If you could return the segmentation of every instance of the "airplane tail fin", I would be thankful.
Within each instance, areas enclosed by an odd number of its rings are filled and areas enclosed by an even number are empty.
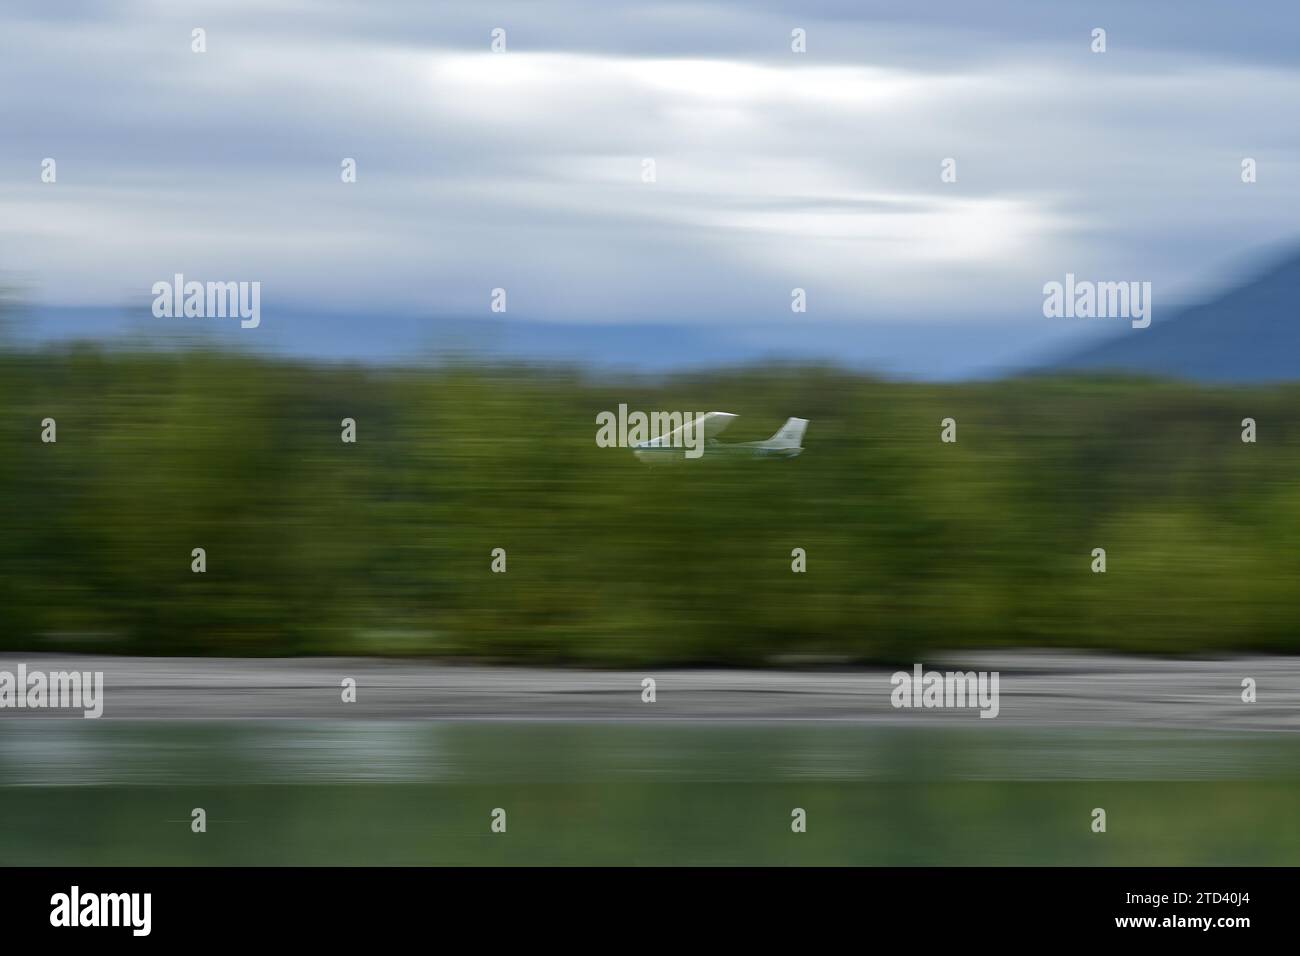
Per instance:
[[[771,447],[788,448],[796,448],[801,447],[802,439],[809,420],[798,418],[790,418],[766,444]]]

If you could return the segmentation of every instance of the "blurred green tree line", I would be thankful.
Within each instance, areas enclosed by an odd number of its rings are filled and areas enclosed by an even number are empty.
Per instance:
[[[456,362],[403,369],[313,364],[214,351],[134,352],[76,348],[0,354],[0,646],[9,649],[205,655],[359,654],[460,656],[525,662],[754,664],[808,656],[911,662],[937,649],[1008,646],[1073,647],[1164,653],[1300,650],[1300,387],[1220,388],[1125,378],[1040,378],[952,385],[894,383],[824,367],[769,366],[651,378],[616,378],[563,369]],[[790,415],[811,419],[802,457],[782,462],[710,458],[659,468],[638,462],[628,450],[596,447],[596,414],[622,404],[645,411],[738,412],[725,441],[765,439]],[[1258,421],[1258,443],[1241,442],[1242,418]],[[957,443],[940,442],[940,421],[957,420]],[[791,572],[792,548],[807,550],[807,573]],[[493,548],[506,549],[507,573],[490,572]],[[357,443],[341,442],[342,418],[356,419]],[[42,419],[57,420],[57,443],[41,442]],[[1092,573],[1092,548],[1106,549],[1107,573]],[[207,573],[191,572],[192,549],[206,549]]]

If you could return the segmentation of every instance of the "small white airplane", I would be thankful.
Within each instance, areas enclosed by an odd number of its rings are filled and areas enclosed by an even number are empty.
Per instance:
[[[715,439],[737,416],[731,413],[713,411],[666,433],[635,444],[632,449],[638,459],[644,461],[661,461],[699,457],[706,452],[711,455],[722,454],[758,458],[793,458],[802,452],[802,438],[809,420],[791,417],[769,440],[739,443],[721,443]]]

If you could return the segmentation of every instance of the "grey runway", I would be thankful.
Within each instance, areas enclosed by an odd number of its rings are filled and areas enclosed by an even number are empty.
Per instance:
[[[1214,660],[1175,660],[1057,652],[982,652],[924,661],[926,669],[999,671],[1000,704],[997,719],[981,719],[974,709],[895,709],[891,704],[891,668],[743,670],[646,669],[611,671],[493,666],[410,660],[347,658],[252,659],[103,657],[37,654],[0,654],[0,671],[103,671],[104,720],[303,719],[578,721],[730,721],[753,722],[828,721],[885,724],[913,723],[978,725],[982,728],[1109,727],[1235,731],[1300,731],[1300,657],[1249,657]],[[0,720],[83,719],[79,711],[0,708]],[[1242,701],[1242,679],[1256,681],[1258,700]],[[642,701],[643,679],[655,679],[655,702]],[[343,702],[343,681],[356,680],[356,702]]]

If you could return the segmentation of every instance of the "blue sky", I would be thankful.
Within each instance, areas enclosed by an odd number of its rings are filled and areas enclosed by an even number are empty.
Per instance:
[[[1065,274],[1153,282],[1156,307],[1188,297],[1295,240],[1300,182],[1300,12],[1294,3],[801,2],[673,3],[172,2],[60,3],[9,1],[0,11],[0,281],[32,304],[113,306],[148,311],[151,284],[179,272],[196,279],[261,280],[266,307],[464,318],[486,313],[492,288],[507,288],[511,318],[586,323],[690,323],[714,329],[791,324],[790,289],[807,289],[810,323],[1022,322],[1027,342],[1078,331],[1041,317],[1042,284]],[[1258,183],[1240,182],[1242,157],[1258,160]],[[56,159],[58,183],[40,183],[40,162]],[[357,159],[358,182],[339,181],[344,157]],[[190,52],[192,28],[207,30],[207,53]],[[1107,30],[1107,53],[1090,52],[1092,28]],[[807,30],[807,53],[790,52],[790,31]],[[506,29],[507,53],[490,52],[491,30]],[[956,159],[957,182],[940,182],[941,161]],[[655,160],[657,182],[641,181],[645,158]]]

